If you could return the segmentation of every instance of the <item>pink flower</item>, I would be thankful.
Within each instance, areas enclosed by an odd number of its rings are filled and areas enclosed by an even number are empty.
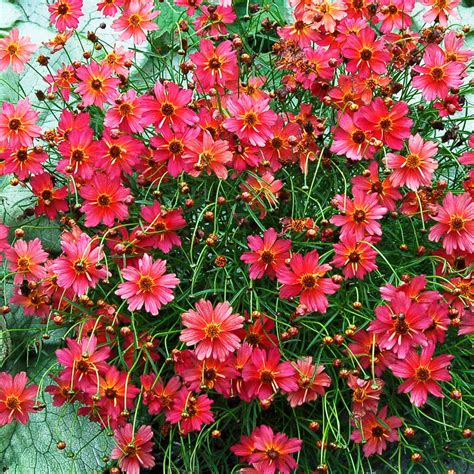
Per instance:
[[[381,454],[387,447],[387,442],[391,442],[398,441],[399,437],[397,429],[402,425],[402,419],[394,416],[387,418],[387,406],[385,405],[377,415],[369,411],[360,422],[360,428],[355,430],[351,435],[351,439],[357,443],[364,443],[363,450],[365,456],[369,457],[375,454]]]
[[[30,42],[30,38],[28,36],[20,37],[19,32],[17,28],[13,28],[10,33],[10,34],[0,39],[0,72],[6,69],[11,65],[13,72],[17,73],[21,73],[24,69],[32,54],[37,48],[37,46]]]
[[[272,137],[272,131],[271,127],[275,124],[277,117],[275,113],[269,108],[269,99],[262,99],[256,100],[242,94],[238,100],[230,99],[227,102],[227,108],[231,116],[224,121],[224,127],[239,136],[242,141],[247,141],[253,145],[263,147],[268,139]]]
[[[143,105],[143,100],[137,96],[136,90],[131,89],[117,99],[112,107],[107,110],[103,125],[112,129],[117,128],[127,133],[141,133],[144,127],[142,126],[143,115],[146,109]]]
[[[333,282],[331,278],[325,278],[324,276],[332,267],[327,264],[319,265],[319,254],[316,249],[304,255],[298,254],[293,254],[289,266],[280,268],[277,273],[278,282],[283,285],[280,290],[280,297],[286,299],[296,296],[300,294],[300,303],[306,306],[309,312],[316,311],[325,313],[329,304],[326,295],[334,294],[340,286]]]
[[[424,306],[418,303],[414,303],[406,296],[402,293],[396,293],[392,299],[390,305],[379,306],[375,309],[376,319],[371,322],[368,328],[368,331],[379,335],[378,343],[381,348],[392,350],[400,358],[404,358],[411,348],[420,345],[427,346],[427,341],[426,336],[422,332],[431,325],[431,320],[427,314]]]
[[[447,368],[450,364],[454,356],[445,354],[432,358],[436,345],[430,342],[419,354],[414,350],[409,351],[407,355],[401,360],[394,362],[390,367],[394,375],[407,380],[398,387],[398,393],[406,393],[410,392],[410,402],[419,407],[427,402],[428,393],[440,398],[444,397],[442,393],[441,388],[436,381],[451,381],[451,376]]]
[[[138,45],[146,41],[146,33],[149,31],[153,31],[158,29],[158,25],[153,20],[161,13],[157,10],[154,10],[155,6],[153,1],[142,1],[138,2],[129,2],[128,6],[123,11],[121,16],[112,23],[112,29],[121,33],[119,39],[123,41],[133,38],[133,42]]]
[[[291,246],[291,241],[286,239],[278,239],[278,234],[272,227],[264,232],[263,239],[259,236],[248,236],[248,245],[251,251],[242,253],[241,260],[250,265],[249,275],[251,279],[259,279],[268,274],[271,279],[275,278],[276,272],[285,267],[285,260],[290,257],[289,250]]]
[[[239,348],[241,343],[239,338],[236,334],[237,330],[243,327],[244,318],[237,314],[232,314],[232,308],[228,302],[218,303],[213,309],[212,302],[201,299],[196,303],[195,308],[188,311],[182,314],[182,324],[186,327],[181,331],[180,340],[188,346],[196,345],[195,352],[198,359],[213,358],[223,361],[232,352]]]
[[[156,464],[152,453],[153,447],[153,433],[151,427],[147,425],[141,426],[134,434],[132,424],[128,423],[126,425],[115,430],[114,438],[116,445],[112,451],[111,458],[119,460],[119,467],[127,474],[140,474],[142,468],[151,468]]]
[[[41,129],[36,123],[39,117],[39,113],[32,109],[29,99],[23,99],[18,101],[16,105],[6,102],[2,102],[2,113],[0,113],[0,148],[10,148],[14,149],[20,147],[30,147],[33,143],[33,139],[41,136]]]
[[[29,413],[33,411],[35,403],[34,400],[38,391],[38,386],[33,384],[26,386],[28,380],[26,372],[20,372],[13,377],[10,373],[0,372],[0,426],[9,424],[14,420],[18,420],[21,424],[26,424],[29,419]]]
[[[432,216],[433,220],[439,222],[431,228],[429,235],[429,239],[436,242],[443,238],[443,246],[449,255],[458,249],[470,253],[474,253],[474,203],[472,198],[467,192],[456,196],[448,192],[443,201],[442,205],[437,204],[436,214]]]
[[[298,385],[296,377],[296,371],[290,362],[281,362],[281,356],[280,351],[276,348],[272,348],[268,350],[256,348],[252,351],[249,361],[243,366],[242,375],[245,384],[243,388],[249,397],[257,397],[261,400],[268,400],[280,389],[288,393],[294,392],[298,390]]]
[[[18,284],[22,283],[24,279],[31,281],[41,280],[46,276],[46,272],[43,266],[48,257],[48,253],[43,250],[42,244],[40,238],[36,238],[28,242],[21,240],[16,241],[14,245],[4,252],[8,261],[8,270],[15,273],[13,284]]]
[[[82,98],[84,106],[96,105],[101,108],[107,103],[112,103],[118,94],[118,86],[121,81],[117,78],[112,76],[112,71],[109,65],[101,65],[93,60],[88,66],[84,65],[76,70],[76,75],[80,81],[76,88],[76,92],[80,94]]]
[[[409,153],[405,156],[393,153],[388,153],[384,159],[386,166],[394,170],[390,175],[390,179],[394,186],[400,187],[405,185],[412,190],[416,191],[421,186],[427,186],[431,185],[433,172],[438,168],[438,162],[433,157],[437,154],[438,148],[434,141],[424,141],[419,134],[409,137],[408,144],[408,149]]]
[[[83,14],[82,10],[83,4],[83,0],[57,0],[57,1],[48,5],[48,9],[50,13],[50,20],[51,24],[55,25],[59,32],[64,32],[67,28],[76,29],[79,24],[79,19]]]
[[[128,266],[122,270],[122,275],[126,282],[120,284],[115,293],[128,301],[128,311],[134,311],[139,310],[144,306],[146,311],[153,315],[157,315],[161,307],[169,303],[174,299],[173,290],[181,281],[173,274],[165,274],[166,270],[166,261],[159,259],[154,262],[148,254],[145,254],[138,262],[138,268],[130,266]]]

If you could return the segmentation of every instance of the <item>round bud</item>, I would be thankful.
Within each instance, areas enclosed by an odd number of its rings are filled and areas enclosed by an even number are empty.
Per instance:
[[[405,437],[410,438],[412,438],[415,434],[415,430],[411,427],[407,427],[406,429],[405,427],[404,433]]]
[[[413,453],[411,456],[411,458],[412,462],[417,463],[421,461],[422,459],[422,455],[419,453]]]
[[[320,423],[319,423],[316,421],[311,421],[309,424],[309,429],[314,432],[318,431],[320,428]]]
[[[66,448],[66,443],[63,441],[58,441],[57,444],[57,448],[60,450],[62,450]]]

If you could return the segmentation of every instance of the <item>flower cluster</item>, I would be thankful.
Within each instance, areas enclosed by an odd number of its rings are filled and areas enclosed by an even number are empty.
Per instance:
[[[472,273],[474,258],[474,139],[469,130],[469,66],[474,52],[463,45],[470,28],[450,24],[460,1],[410,0],[290,0],[287,18],[272,1],[244,6],[227,1],[178,0],[156,4],[151,0],[98,0],[97,12],[107,20],[81,42],[81,55],[71,46],[85,18],[83,0],[57,0],[44,6],[58,35],[39,46],[15,29],[0,40],[0,70],[41,74],[40,90],[15,102],[3,101],[0,114],[0,172],[14,191],[21,187],[29,196],[18,204],[21,215],[0,225],[0,247],[4,272],[3,314],[14,338],[15,321],[7,316],[14,308],[33,321],[26,337],[58,335],[49,371],[28,385],[27,374],[0,372],[0,425],[27,421],[33,410],[75,403],[79,414],[113,433],[115,446],[99,469],[119,469],[130,474],[165,463],[183,472],[230,472],[237,465],[242,473],[343,472],[349,466],[363,470],[361,458],[380,455],[390,449],[419,463],[435,429],[452,430],[460,460],[472,454],[457,432],[465,426],[469,402],[459,389],[465,388],[474,323]],[[33,231],[45,223],[56,235],[51,243]],[[114,45],[100,38],[102,28],[114,34]],[[16,372],[17,356],[6,356],[9,371]],[[415,21],[418,9],[423,10],[424,28]],[[159,21],[167,15],[178,15],[179,21]],[[44,127],[43,112],[52,116]],[[418,440],[412,426],[421,426]]]

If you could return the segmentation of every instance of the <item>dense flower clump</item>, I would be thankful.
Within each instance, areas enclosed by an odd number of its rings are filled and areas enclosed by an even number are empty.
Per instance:
[[[43,348],[37,357],[52,357],[46,373],[26,375],[17,349],[8,355],[0,376],[0,424],[25,423],[40,409],[68,404],[112,435],[115,446],[96,469],[133,474],[151,468],[180,472],[312,473],[337,472],[411,472],[408,463],[425,462],[445,471],[469,462],[472,413],[469,360],[474,329],[472,271],[474,249],[474,138],[469,127],[470,62],[474,53],[464,42],[470,30],[454,21],[459,0],[439,1],[299,0],[257,3],[191,0],[110,0],[97,2],[97,13],[106,21],[85,37],[79,30],[85,16],[83,0],[43,2],[57,36],[38,46],[16,28],[0,40],[0,69],[22,74],[30,69],[41,76],[36,94],[1,103],[0,118],[0,171],[6,186],[24,191],[17,218],[0,224],[0,248],[4,273],[2,317],[12,338],[23,330],[35,348],[41,338],[56,341],[54,349]],[[32,323],[27,327],[10,317],[13,310]],[[47,240],[35,228],[52,230],[55,238]],[[100,37],[105,28],[116,40],[111,44]],[[78,38],[82,52],[70,46]]]

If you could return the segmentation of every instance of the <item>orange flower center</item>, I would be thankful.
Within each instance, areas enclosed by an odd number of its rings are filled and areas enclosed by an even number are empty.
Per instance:
[[[18,267],[19,271],[23,271],[24,272],[29,270],[30,264],[30,260],[26,257],[20,257],[17,262]]]
[[[416,370],[415,377],[416,379],[421,382],[425,382],[429,380],[431,378],[431,374],[430,370],[426,367],[420,367]]]
[[[19,119],[15,118],[9,121],[9,129],[14,131],[19,129],[21,126],[21,122]]]
[[[208,152],[204,152],[199,155],[199,161],[207,165],[208,165],[214,160],[214,156],[212,153]]]
[[[154,281],[151,277],[147,276],[141,276],[138,282],[138,286],[141,291],[144,292],[150,292],[152,289],[154,285]]]
[[[255,126],[258,122],[258,118],[256,114],[253,112],[248,112],[243,116],[243,120],[244,124],[250,127],[251,127]]]
[[[129,18],[129,22],[131,25],[136,27],[139,26],[142,21],[142,18],[137,14],[132,14]]]
[[[184,148],[181,142],[177,140],[173,140],[169,142],[168,148],[171,153],[175,155],[181,154],[184,150]]]
[[[174,114],[175,108],[172,103],[166,102],[162,104],[161,109],[162,114],[168,117]]]
[[[7,50],[10,55],[15,55],[19,49],[19,46],[15,43],[13,43],[8,46]]]
[[[304,274],[301,278],[301,282],[302,286],[306,289],[311,289],[315,287],[317,283],[317,277],[313,274]]]
[[[97,199],[97,203],[101,206],[109,206],[111,202],[110,196],[106,194],[100,194]]]
[[[444,78],[445,74],[442,68],[440,67],[435,67],[431,69],[431,73],[430,74],[433,79],[433,80],[438,81],[442,80]]]
[[[78,260],[73,264],[73,268],[74,268],[76,272],[81,273],[86,273],[87,271],[87,266],[88,268],[87,262],[86,262],[82,260]]]
[[[298,387],[305,390],[310,388],[312,384],[312,382],[310,378],[305,376],[302,376],[298,381]]]
[[[369,61],[372,57],[372,52],[370,49],[366,48],[365,48],[360,51],[360,55],[361,59],[365,61]]]
[[[125,456],[135,457],[133,456],[135,456],[137,452],[137,448],[132,444],[131,443],[124,447]]]
[[[18,397],[13,395],[7,397],[5,403],[7,407],[11,410],[16,410],[20,408],[20,402]]]
[[[415,154],[409,154],[406,158],[406,167],[412,169],[418,168],[420,166],[421,162],[421,160],[419,156]]]
[[[358,388],[354,390],[353,395],[353,399],[356,403],[357,402],[361,403],[367,399],[367,394],[365,390],[361,388]]]
[[[464,229],[465,224],[464,226],[465,221],[462,217],[458,216],[452,216],[449,223],[450,231],[454,231],[458,232]]]
[[[218,338],[221,332],[220,325],[216,323],[209,323],[205,328],[204,332],[207,339],[208,338],[213,339]]]
[[[263,262],[268,265],[269,264],[271,264],[274,260],[274,256],[273,252],[269,251],[270,250],[266,250],[261,253],[261,257],[260,257]]]
[[[119,106],[119,111],[120,115],[125,116],[131,114],[132,110],[133,110],[132,106],[128,103],[124,103]]]

